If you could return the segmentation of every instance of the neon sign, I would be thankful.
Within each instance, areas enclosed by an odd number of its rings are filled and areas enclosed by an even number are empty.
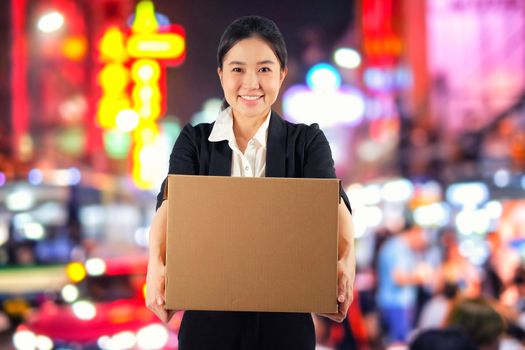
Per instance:
[[[107,152],[110,157],[118,158],[126,157],[130,152],[113,152],[109,148],[116,143],[110,141],[114,137],[122,138],[125,134],[131,136],[132,142],[131,160],[132,164],[132,177],[138,188],[149,189],[156,185],[155,181],[157,177],[156,168],[148,165],[153,160],[151,156],[155,154],[154,150],[159,143],[159,130],[157,124],[165,109],[165,65],[176,66],[184,62],[186,50],[184,29],[179,25],[159,26],[156,18],[153,2],[146,0],[137,4],[134,20],[130,32],[126,33],[114,26],[107,29],[100,42],[99,57],[103,67],[99,72],[98,79],[102,94],[97,108],[97,121],[99,126],[104,129],[104,138]]]

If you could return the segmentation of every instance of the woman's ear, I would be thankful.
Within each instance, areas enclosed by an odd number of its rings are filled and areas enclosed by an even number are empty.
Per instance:
[[[280,86],[281,86],[284,80],[288,73],[288,67],[283,68],[285,69],[280,70]]]
[[[222,81],[222,75],[223,73],[221,68],[219,66],[217,69],[217,74],[218,74],[221,85],[222,86],[223,86]]]

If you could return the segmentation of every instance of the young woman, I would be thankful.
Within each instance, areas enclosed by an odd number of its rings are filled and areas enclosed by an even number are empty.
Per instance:
[[[214,123],[185,126],[176,142],[170,157],[169,173],[178,174],[232,176],[269,177],[335,178],[335,171],[329,145],[323,133],[317,125],[292,124],[281,119],[271,108],[277,97],[282,83],[287,74],[287,51],[282,35],[273,21],[262,17],[252,16],[238,19],[229,25],[221,37],[217,55],[218,63],[218,74],[224,93],[225,100],[222,111]],[[179,346],[181,350],[200,349],[315,349],[315,335],[311,315],[302,313],[185,311],[179,334]],[[163,196],[164,183],[158,197],[157,210],[151,228],[146,304],[164,322],[168,322],[173,314],[164,309],[165,252],[166,218],[166,207]],[[352,289],[355,271],[352,222],[350,204],[343,191],[343,200],[339,207],[339,255],[338,270],[339,282],[339,313],[321,315],[339,322],[343,322],[352,299]]]

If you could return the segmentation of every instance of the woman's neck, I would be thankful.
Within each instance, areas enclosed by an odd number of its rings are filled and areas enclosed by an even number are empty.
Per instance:
[[[233,128],[234,134],[237,139],[250,140],[256,133],[265,120],[268,115],[269,111],[266,112],[260,116],[256,117],[244,117],[232,111],[233,119]]]

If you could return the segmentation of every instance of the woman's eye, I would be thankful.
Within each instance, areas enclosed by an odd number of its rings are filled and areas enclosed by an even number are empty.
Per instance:
[[[241,72],[242,71],[241,68],[236,67],[232,69],[232,72]]]
[[[258,71],[263,72],[269,72],[271,71],[269,67],[263,67]]]

